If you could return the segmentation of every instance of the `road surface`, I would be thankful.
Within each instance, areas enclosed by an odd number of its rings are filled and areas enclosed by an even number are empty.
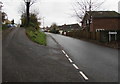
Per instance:
[[[48,43],[48,46],[44,46],[40,45],[29,40],[25,33],[25,29],[21,28],[14,28],[3,32],[3,42],[2,53],[3,51],[2,63],[3,67],[2,68],[3,72],[2,73],[2,82],[85,82],[85,80],[83,78],[78,72],[70,63],[66,58],[59,47],[49,35],[47,39]]]
[[[90,79],[87,81],[94,82],[118,82],[118,51],[117,49],[107,48],[109,47],[100,46],[96,44],[94,44],[80,40],[69,37],[64,36],[56,34],[46,33],[49,35],[53,37],[56,41],[68,55],[72,59],[79,68],[79,69],[85,73],[85,75]]]

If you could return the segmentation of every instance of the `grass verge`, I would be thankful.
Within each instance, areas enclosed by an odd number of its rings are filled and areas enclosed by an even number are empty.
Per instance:
[[[27,36],[33,41],[41,45],[45,45],[46,47],[46,34],[44,32],[36,31],[28,30],[27,28],[26,32]]]

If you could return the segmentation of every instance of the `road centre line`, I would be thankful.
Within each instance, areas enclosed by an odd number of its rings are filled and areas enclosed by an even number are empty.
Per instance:
[[[72,63],[73,62],[69,57],[68,60]]]
[[[64,50],[61,51],[65,54],[66,54]]]
[[[66,54],[65,56],[68,58],[69,56]]]
[[[65,55],[68,59],[69,57],[63,49],[62,51]]]
[[[83,76],[85,80],[88,80],[88,77],[81,71],[78,72]]]
[[[77,65],[72,63],[73,62],[72,59],[69,58],[69,57],[63,49],[62,51],[68,59],[77,70],[79,70],[78,66]],[[85,80],[88,80],[88,77],[81,71],[79,71],[79,72]]]
[[[78,65],[72,64],[76,69],[80,69],[76,66]]]

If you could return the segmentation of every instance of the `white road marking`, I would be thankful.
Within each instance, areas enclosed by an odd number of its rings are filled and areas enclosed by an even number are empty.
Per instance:
[[[66,54],[65,56],[68,58],[69,56]]]
[[[80,69],[76,66],[78,65],[72,64],[76,69]]]
[[[88,80],[88,77],[81,71],[78,72],[83,76],[83,78],[86,80]],[[62,51],[71,63],[73,62],[72,59],[69,58],[69,57],[63,49]],[[77,69],[79,69],[77,65],[75,64],[71,64]]]
[[[69,57],[68,60],[72,63],[73,62]]]
[[[66,54],[64,50],[61,51],[65,54]]]
[[[88,80],[88,77],[81,71],[78,72],[83,76],[85,80]]]

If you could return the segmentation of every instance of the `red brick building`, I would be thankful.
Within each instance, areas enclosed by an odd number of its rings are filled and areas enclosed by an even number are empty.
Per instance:
[[[114,11],[93,11],[91,12],[86,12],[86,13],[82,21],[82,28],[85,30],[87,30],[91,32],[96,32],[102,30],[100,31],[104,30],[108,30],[106,31],[111,30],[116,30],[114,31],[119,30],[120,30],[120,14]]]

